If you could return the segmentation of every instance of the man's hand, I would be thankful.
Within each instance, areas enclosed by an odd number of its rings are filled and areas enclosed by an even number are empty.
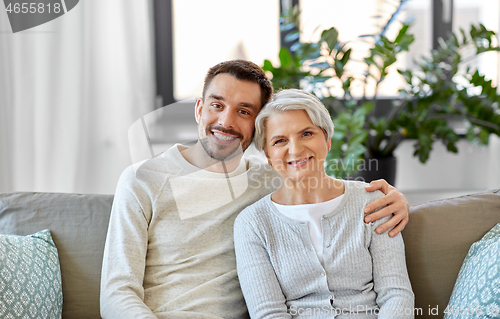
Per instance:
[[[364,189],[369,192],[379,190],[387,195],[379,199],[366,206],[364,210],[365,214],[369,214],[376,209],[385,206],[387,206],[370,215],[365,217],[365,222],[367,223],[389,215],[394,214],[391,219],[377,228],[376,233],[380,234],[393,227],[389,234],[390,238],[395,236],[404,229],[409,220],[409,205],[405,196],[395,188],[389,184],[383,179],[371,181],[370,185]]]

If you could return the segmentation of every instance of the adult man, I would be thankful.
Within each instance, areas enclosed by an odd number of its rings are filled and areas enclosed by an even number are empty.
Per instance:
[[[260,67],[248,61],[236,60],[221,63],[210,69],[205,79],[202,99],[197,100],[195,110],[199,139],[193,147],[177,145],[135,169],[131,166],[121,176],[115,195],[104,256],[101,286],[101,316],[107,318],[239,318],[248,316],[237,278],[233,239],[233,221],[241,210],[275,189],[276,173],[254,158],[247,159],[242,156],[244,150],[251,144],[256,115],[272,95],[272,86]],[[407,222],[407,209],[400,193],[393,191],[374,205],[393,204],[369,216],[375,218],[397,212],[382,230],[400,224],[392,231],[399,232]],[[388,194],[390,186],[385,184],[383,190]]]

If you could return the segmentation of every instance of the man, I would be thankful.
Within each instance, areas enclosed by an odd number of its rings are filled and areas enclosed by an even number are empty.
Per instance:
[[[272,95],[272,87],[261,68],[248,61],[236,60],[221,63],[210,69],[205,79],[202,98],[197,101],[195,109],[199,140],[192,148],[178,145],[137,167],[131,167],[124,171],[118,183],[112,210],[104,255],[101,285],[101,316],[105,318],[243,318],[248,316],[236,273],[233,237],[233,224],[236,216],[242,209],[278,188],[275,172],[255,158],[245,158],[242,153],[252,142],[256,115]],[[390,205],[367,217],[375,219],[394,213],[394,217],[380,228],[381,232],[397,225],[391,232],[395,235],[404,228],[408,220],[408,211],[404,196],[381,180],[366,190],[380,189],[388,195],[366,208],[368,212],[382,206]]]

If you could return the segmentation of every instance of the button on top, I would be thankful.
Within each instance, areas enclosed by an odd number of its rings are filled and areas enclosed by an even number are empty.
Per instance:
[[[320,274],[323,276],[327,275],[326,274],[324,271]]]
[[[322,216],[324,220],[325,219],[327,218],[327,215],[324,215]]]
[[[330,247],[330,243],[326,243],[325,245],[326,247]]]

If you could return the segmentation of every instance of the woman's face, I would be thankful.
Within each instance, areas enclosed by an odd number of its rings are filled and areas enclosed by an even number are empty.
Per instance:
[[[278,173],[282,176],[283,180],[288,179],[299,181],[305,178],[320,178],[325,175],[324,164],[331,141],[326,138],[323,130],[313,124],[305,110],[290,110],[271,115],[268,119],[266,125],[266,142],[264,150],[269,162]]]

